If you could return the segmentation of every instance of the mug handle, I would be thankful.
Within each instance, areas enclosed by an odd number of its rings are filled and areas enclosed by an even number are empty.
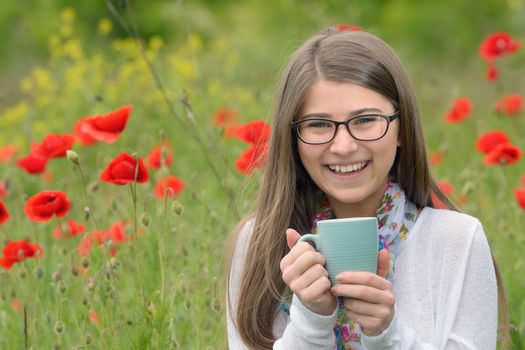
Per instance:
[[[317,251],[318,249],[318,236],[313,234],[304,234],[306,235],[302,235],[297,242],[297,243],[304,242],[311,243]]]

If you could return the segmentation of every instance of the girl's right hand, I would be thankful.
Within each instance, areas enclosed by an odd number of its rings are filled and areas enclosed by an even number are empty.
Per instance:
[[[328,273],[324,267],[325,261],[324,257],[309,244],[305,242],[296,244],[301,235],[293,229],[287,229],[286,233],[288,246],[292,250],[280,261],[280,267],[284,281],[301,301],[303,305],[313,312],[322,315],[331,315],[337,306],[337,299],[330,291],[331,284],[328,277]]]

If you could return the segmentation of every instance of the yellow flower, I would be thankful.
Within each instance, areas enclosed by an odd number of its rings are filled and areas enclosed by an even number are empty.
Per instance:
[[[112,29],[112,22],[107,18],[103,18],[98,21],[97,29],[99,34],[104,36],[110,33]]]
[[[63,9],[60,14],[62,21],[66,23],[70,23],[74,21],[76,16],[76,13],[74,9],[70,7],[67,7]]]
[[[16,124],[24,119],[28,110],[28,106],[26,102],[19,102],[18,104],[10,108],[6,108],[2,114],[0,114],[0,126],[5,127],[11,126]]]
[[[162,38],[163,37],[157,36],[159,35],[155,35],[151,37],[149,41],[149,47],[152,51],[156,52],[157,51],[164,46],[164,42]]]
[[[198,52],[202,50],[203,46],[202,39],[197,34],[193,33],[189,36],[189,39],[188,39],[190,47],[196,52]]]

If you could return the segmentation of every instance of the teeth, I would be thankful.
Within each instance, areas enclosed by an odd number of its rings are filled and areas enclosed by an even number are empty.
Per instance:
[[[335,172],[340,173],[347,173],[356,171],[361,169],[366,166],[367,162],[360,162],[362,163],[357,163],[350,165],[343,166],[337,165],[329,165],[329,169],[330,169]]]

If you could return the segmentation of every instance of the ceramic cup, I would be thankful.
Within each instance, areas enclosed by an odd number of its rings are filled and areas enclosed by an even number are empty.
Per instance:
[[[332,284],[337,284],[335,278],[339,273],[347,271],[363,271],[377,273],[378,245],[378,229],[377,218],[373,217],[360,217],[356,218],[335,219],[319,221],[317,224],[317,234],[306,234],[301,237],[298,242],[308,242],[313,244],[316,250],[322,254],[325,258],[326,263],[325,268],[327,269]]]

